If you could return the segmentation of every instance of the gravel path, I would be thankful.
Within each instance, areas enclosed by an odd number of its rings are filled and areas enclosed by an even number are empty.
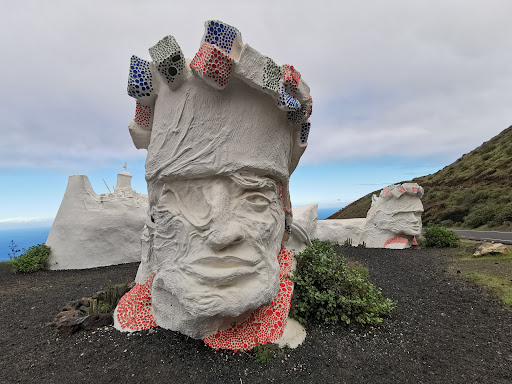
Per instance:
[[[445,272],[446,251],[419,249],[400,251],[376,249],[342,248],[343,255],[368,267],[371,281],[383,288],[386,296],[398,300],[398,308],[380,327],[339,326],[333,327],[313,326],[308,329],[308,337],[303,345],[293,351],[281,352],[270,363],[257,363],[254,352],[214,351],[200,341],[160,328],[127,336],[109,327],[97,331],[83,332],[67,337],[58,337],[48,324],[67,301],[87,296],[106,286],[109,280],[118,283],[133,279],[138,265],[133,264],[80,271],[39,272],[31,275],[11,275],[5,263],[0,264],[0,344],[2,351],[0,362],[0,383],[143,383],[286,383],[512,383],[512,311],[474,285]]]

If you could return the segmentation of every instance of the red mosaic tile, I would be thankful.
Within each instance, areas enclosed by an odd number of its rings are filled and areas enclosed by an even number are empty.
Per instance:
[[[136,102],[136,111],[135,115],[134,120],[136,123],[147,128],[149,128],[150,127],[152,111],[150,106],[146,106],[141,104],[138,102]]]
[[[241,323],[203,339],[206,344],[216,349],[229,349],[235,352],[238,350],[251,350],[257,345],[275,341],[280,338],[286,325],[292,296],[293,284],[289,278],[294,260],[294,255],[282,245],[278,258],[280,266],[280,286],[278,294],[269,305],[263,306],[254,311],[249,319]]]
[[[190,64],[190,67],[194,69],[199,75],[211,80],[217,84],[221,89],[226,86],[230,78],[234,62],[231,58],[214,45],[206,43],[201,46],[201,47]]]
[[[127,293],[120,300],[117,307],[117,319],[122,329],[128,329],[133,331],[149,329],[156,326],[151,309],[151,294],[150,290],[154,274],[153,272],[149,279],[143,284],[137,284]]]

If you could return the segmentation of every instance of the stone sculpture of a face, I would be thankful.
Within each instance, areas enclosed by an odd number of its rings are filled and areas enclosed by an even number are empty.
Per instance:
[[[289,65],[279,66],[271,59],[243,43],[240,32],[235,28],[219,21],[208,21],[200,49],[191,61],[185,59],[179,46],[173,36],[168,36],[149,49],[153,63],[133,56],[131,61],[128,93],[137,100],[135,117],[129,127],[136,148],[147,148],[146,179],[148,184],[149,212],[142,238],[142,256],[134,290],[123,302],[123,313],[115,312],[115,326],[122,330],[135,330],[155,325],[181,332],[195,338],[204,338],[255,317],[254,311],[271,303],[287,284],[282,281],[281,239],[291,225],[291,210],[288,189],[289,178],[307,145],[312,105],[308,87],[294,67]]]
[[[373,197],[372,205],[369,211],[364,229],[365,233],[364,238],[365,244],[369,247],[373,247],[396,248],[400,249],[409,247],[414,241],[414,237],[420,235],[422,230],[421,214],[423,213],[423,206],[420,199],[423,195],[423,188],[415,183],[405,183],[401,185],[392,185],[383,189],[379,197]]]
[[[285,216],[277,182],[271,178],[248,173],[235,173],[228,176],[215,175],[194,179],[179,179],[159,185],[154,190],[158,190],[147,230],[148,240],[152,242],[148,258],[142,261],[155,273],[152,294],[155,319],[158,324],[167,328],[185,331],[192,336],[202,337],[222,328],[223,324],[265,304],[278,293],[279,281],[279,267],[277,259],[284,230]]]

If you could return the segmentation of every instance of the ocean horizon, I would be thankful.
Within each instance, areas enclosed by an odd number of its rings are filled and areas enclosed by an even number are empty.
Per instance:
[[[22,254],[24,249],[26,250],[32,246],[44,243],[46,242],[49,232],[51,227],[43,227],[39,228],[6,229],[0,230],[0,261],[10,260],[11,249],[9,247],[12,240],[20,251],[16,253],[16,257]]]

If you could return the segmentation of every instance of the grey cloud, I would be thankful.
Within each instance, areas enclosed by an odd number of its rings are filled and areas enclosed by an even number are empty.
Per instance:
[[[507,18],[512,12],[512,3],[504,0],[474,1],[346,1],[286,2],[260,1],[249,6],[237,1],[218,1],[214,12],[210,2],[180,3],[165,1],[94,1],[35,1],[11,2],[5,5],[6,19],[0,28],[3,37],[0,48],[7,59],[0,62],[4,86],[0,99],[1,126],[0,167],[22,166],[65,168],[81,162],[99,165],[113,158],[140,158],[146,153],[134,149],[126,127],[133,114],[134,101],[125,94],[129,59],[132,54],[148,59],[147,48],[167,34],[174,35],[189,58],[196,52],[203,32],[203,22],[210,18],[219,18],[238,27],[247,43],[281,63],[295,64],[311,87],[314,100],[313,126],[308,149],[303,159],[305,163],[330,162],[350,157],[361,158],[399,153],[406,156],[453,155],[469,151],[511,124],[509,102],[512,98],[512,26]]]

